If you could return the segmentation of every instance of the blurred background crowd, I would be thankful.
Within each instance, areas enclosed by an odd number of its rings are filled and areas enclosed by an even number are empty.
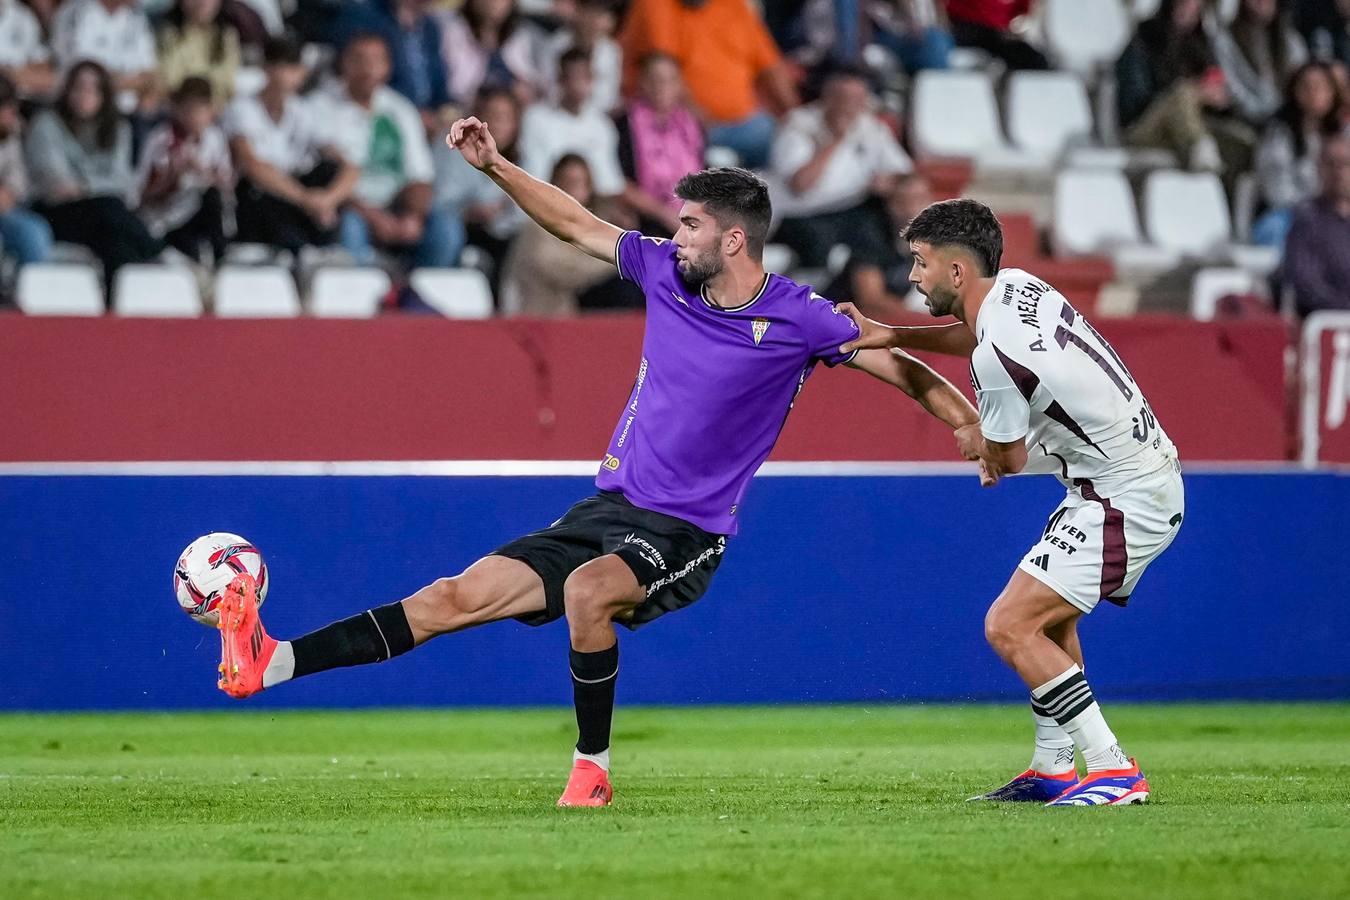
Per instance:
[[[677,228],[674,183],[703,164],[740,164],[762,171],[772,188],[776,223],[765,263],[884,318],[915,306],[900,227],[933,199],[964,194],[992,204],[1008,228],[1007,264],[1026,267],[1107,315],[1157,309],[1200,316],[1298,314],[1350,303],[1350,0],[693,0],[0,0],[0,303],[23,305],[23,271],[30,266],[87,266],[111,304],[119,270],[148,264],[190,271],[207,300],[223,267],[284,267],[305,292],[316,270],[380,270],[378,309],[431,310],[412,272],[473,271],[491,314],[555,316],[642,305],[642,296],[607,267],[552,240],[442,140],[450,121],[469,113],[487,121],[505,155],[618,224],[666,237]]]

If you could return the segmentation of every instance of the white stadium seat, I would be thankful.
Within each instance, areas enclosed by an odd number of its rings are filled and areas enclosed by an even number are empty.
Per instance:
[[[1132,0],[1131,7],[1131,13],[1135,20],[1142,21],[1152,17],[1159,9],[1161,5],[1161,0]]]
[[[289,271],[281,267],[224,265],[218,271],[215,283],[214,312],[219,317],[248,318],[288,318],[300,315],[300,302],[294,281]]]
[[[117,314],[125,316],[169,317],[197,317],[202,315],[203,307],[198,285],[192,270],[186,267],[148,264],[128,264],[119,269],[115,277],[113,288],[113,309]]]
[[[492,317],[494,308],[491,290],[486,276],[480,270],[460,268],[422,268],[414,271],[409,279],[412,288],[426,304],[447,317],[456,318],[478,319]]]
[[[1051,55],[1064,67],[1083,74],[1091,74],[1100,67],[1113,65],[1130,39],[1133,29],[1132,23],[1122,0],[1046,0],[1043,9],[1045,35]]]
[[[1068,146],[1083,142],[1091,137],[1093,125],[1091,107],[1086,89],[1080,77],[1070,72],[1017,71],[1009,76],[1007,103],[1007,120],[1009,136],[1018,147],[1052,162],[1059,159]]]
[[[85,316],[99,316],[105,313],[105,300],[97,271],[88,265],[71,263],[36,263],[24,266],[19,273],[16,295],[17,304],[24,313],[31,315]]]
[[[1212,173],[1195,173],[1176,170],[1159,170],[1149,174],[1144,186],[1143,207],[1145,228],[1150,240],[1154,243],[1189,256],[1205,257],[1224,252],[1231,242],[1232,225],[1225,193],[1219,177]]]
[[[310,289],[309,310],[313,316],[345,318],[372,318],[378,311],[381,300],[391,287],[391,282],[387,273],[377,268],[335,267],[323,267],[315,271]]]
[[[1192,283],[1191,300],[1191,316],[1197,320],[1208,321],[1215,317],[1218,301],[1226,295],[1253,293],[1257,288],[1257,280],[1250,271],[1242,268],[1206,268],[1197,272]]]
[[[1106,252],[1118,244],[1139,244],[1141,236],[1135,201],[1128,181],[1121,171],[1106,169],[1063,170],[1056,178],[1054,187],[1052,241],[1056,254],[1080,255]]]
[[[793,250],[786,245],[777,243],[767,243],[764,247],[762,259],[762,264],[766,271],[779,274],[787,274],[796,264],[797,257]]]
[[[487,276],[476,269],[416,269],[409,280],[417,294],[429,306],[442,316],[453,318],[490,318],[493,313],[493,292],[487,282]]]
[[[970,158],[978,162],[1001,161],[1011,150],[1003,136],[992,83],[987,75],[977,71],[923,70],[915,77],[912,94],[912,135],[916,149],[921,156]]]

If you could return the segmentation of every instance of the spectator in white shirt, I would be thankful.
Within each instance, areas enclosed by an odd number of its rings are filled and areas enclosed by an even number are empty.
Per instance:
[[[602,198],[614,197],[623,193],[626,184],[618,158],[618,135],[611,118],[591,103],[593,80],[589,54],[577,47],[564,53],[560,61],[560,96],[558,104],[536,103],[527,109],[523,118],[520,139],[522,168],[541,180],[549,177],[556,162],[566,153],[575,153],[583,157],[589,165],[596,195]]]
[[[111,75],[118,94],[118,106],[126,114],[140,106],[143,110],[151,110],[159,101],[155,38],[147,18],[134,0],[69,0],[55,15],[51,41],[58,68],[66,70],[81,60],[93,60],[103,66]]]
[[[791,113],[775,138],[770,165],[775,185],[774,207],[784,218],[774,239],[795,249],[803,266],[824,267],[831,247],[842,243],[856,250],[880,252],[877,245],[886,243],[884,208],[878,198],[889,195],[899,176],[912,170],[912,164],[888,126],[870,111],[872,99],[865,73],[854,68],[838,68],[826,76],[820,100]]]
[[[620,88],[623,70],[621,49],[614,37],[617,25],[613,0],[579,0],[575,14],[569,27],[561,28],[549,37],[547,48],[549,68],[557,84],[561,56],[570,48],[577,47],[590,53],[593,78],[592,103],[603,112],[614,112],[620,105]],[[557,98],[556,89],[553,96]]]
[[[391,71],[391,58],[385,41],[379,34],[358,32],[350,38],[340,58],[342,82],[314,98],[316,114],[342,156],[361,169],[351,200],[341,216],[339,226],[341,243],[361,265],[373,265],[377,248],[404,258],[414,267],[453,267],[463,243],[463,228],[456,228],[457,220],[432,208],[433,165],[420,114],[411,102],[386,85]]]
[[[225,253],[224,198],[232,179],[229,152],[223,133],[215,123],[215,111],[211,83],[199,75],[185,78],[171,96],[170,118],[151,130],[142,149],[138,173],[140,214],[151,234],[195,261],[207,263],[221,259]],[[204,256],[208,248],[212,256]]]
[[[333,148],[307,100],[296,95],[308,75],[298,42],[285,38],[270,38],[264,45],[265,86],[256,96],[236,98],[227,109],[223,123],[239,178],[235,188],[238,241],[264,244],[298,253],[303,246],[332,244],[337,238],[338,211],[348,200],[360,174],[359,168]]]
[[[55,88],[56,80],[40,24],[31,10],[18,0],[0,0],[0,73],[11,80],[21,97],[45,97]]]

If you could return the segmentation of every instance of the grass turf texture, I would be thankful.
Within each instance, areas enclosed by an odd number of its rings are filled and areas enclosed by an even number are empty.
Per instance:
[[[616,805],[608,810],[556,810],[574,731],[570,710],[309,712],[157,715],[0,715],[0,898],[75,896],[285,898],[376,896],[545,897],[663,896],[778,897],[872,896],[961,897],[1301,898],[1350,896],[1350,713],[1346,705],[1115,706],[1108,709],[1113,725],[1150,774],[1155,801],[1146,808],[1062,809],[960,802],[1018,772],[1029,756],[1030,717],[1024,708],[931,706],[620,709],[615,733]]]

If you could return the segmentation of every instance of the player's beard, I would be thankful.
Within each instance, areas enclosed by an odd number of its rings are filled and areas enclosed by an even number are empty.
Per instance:
[[[956,291],[945,287],[936,286],[931,292],[924,292],[926,303],[933,317],[944,317],[952,314],[958,295]]]
[[[679,269],[680,275],[686,283],[696,287],[700,286],[720,273],[724,267],[718,249],[714,248],[703,252],[686,262],[686,267]]]

